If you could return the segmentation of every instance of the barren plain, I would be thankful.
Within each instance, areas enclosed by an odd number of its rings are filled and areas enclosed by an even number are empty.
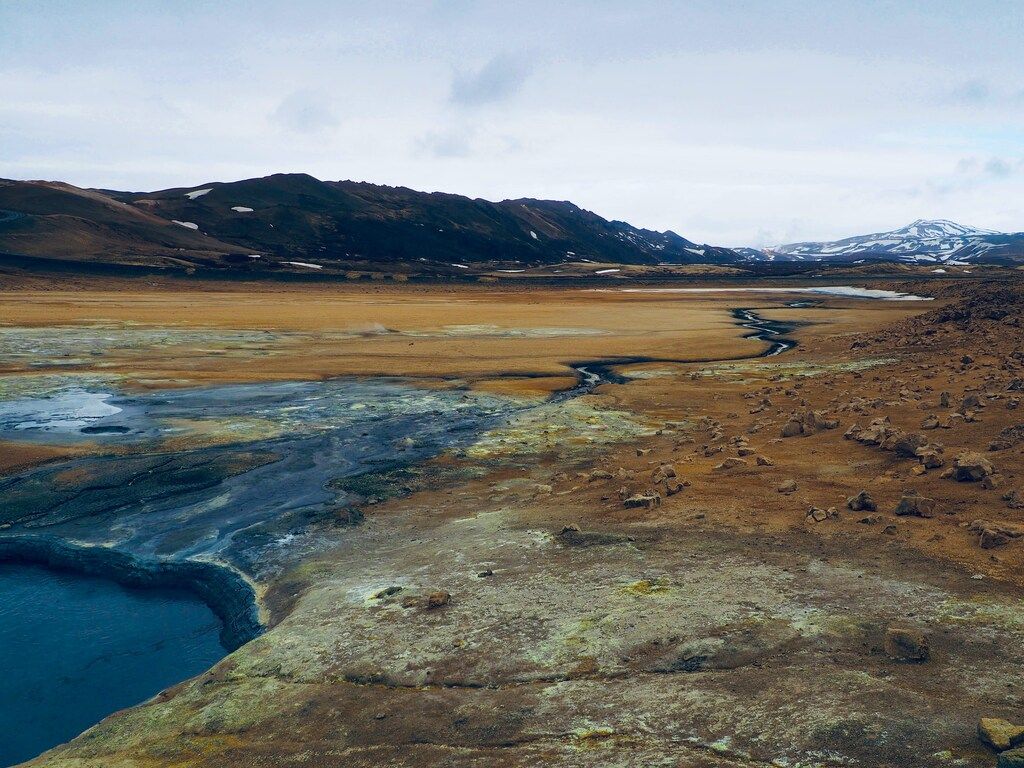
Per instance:
[[[934,300],[878,300],[839,295],[766,292],[685,293],[500,286],[163,284],[45,290],[36,285],[0,291],[0,546],[71,568],[83,553],[119,552],[120,570],[197,563],[224,574],[185,574],[204,597],[226,583],[234,598],[217,605],[234,651],[208,672],[117,714],[31,764],[72,768],[179,766],[822,766],[985,766],[998,759],[977,734],[981,717],[1023,721],[1024,466],[1022,292],[1014,278],[997,282],[936,280],[870,285]],[[63,396],[75,398],[71,417],[39,411]],[[1024,757],[1004,748],[999,765],[1024,765]]]

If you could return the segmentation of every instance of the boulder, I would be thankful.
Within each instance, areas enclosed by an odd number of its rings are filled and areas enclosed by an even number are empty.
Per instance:
[[[983,742],[996,750],[1001,752],[1024,744],[1024,726],[1011,723],[1005,719],[995,718],[981,718],[978,725],[978,735]]]
[[[921,425],[921,429],[926,430],[933,430],[939,428],[939,418],[933,414],[928,416],[922,421]]]
[[[756,458],[756,464],[759,466],[774,466],[774,462],[770,459],[759,454]]]
[[[630,496],[624,499],[623,506],[627,508],[636,508],[651,509],[660,506],[661,502],[661,496],[657,492],[649,491],[644,493]]]
[[[954,459],[953,468],[953,478],[961,482],[977,482],[994,473],[993,464],[982,454],[974,451],[967,451],[960,454]]]
[[[857,433],[853,438],[859,442],[866,445],[881,445],[892,439],[898,432],[891,424],[887,417],[872,419],[867,427]]]
[[[667,496],[673,496],[683,491],[687,484],[676,480],[668,480],[665,487]]]
[[[991,549],[1006,545],[1012,540],[1024,536],[1024,530],[1015,525],[979,519],[972,522],[967,529],[979,535],[979,546],[984,549]]]
[[[981,487],[987,490],[993,490],[1001,487],[1003,480],[1002,474],[997,473],[986,476],[980,483]]]
[[[451,600],[450,593],[444,590],[438,590],[428,595],[427,602],[427,608],[432,610],[440,608],[449,604]]]
[[[744,459],[733,457],[729,457],[719,464],[713,467],[713,471],[726,471],[738,467],[747,465],[747,463]]]
[[[657,484],[669,479],[676,477],[676,468],[672,465],[666,464],[658,467],[652,474],[652,481]]]
[[[934,511],[935,503],[934,499],[922,496],[912,490],[904,493],[895,510],[896,516],[913,516],[925,518],[930,518],[934,516]]]
[[[969,394],[963,398],[959,408],[960,412],[965,412],[969,410],[977,410],[985,407],[985,404],[977,394]]]
[[[1024,768],[1024,747],[1001,752],[998,757],[997,768]]]
[[[934,445],[926,445],[916,449],[915,453],[921,463],[921,465],[927,469],[934,469],[943,466],[944,462],[942,455],[942,449]]]
[[[876,511],[877,507],[875,502],[865,489],[858,494],[848,498],[846,503],[848,508],[853,511]]]
[[[792,479],[788,479],[779,484],[777,490],[779,493],[788,494],[792,493],[798,490],[798,487],[796,481]]]
[[[916,457],[918,449],[926,445],[928,441],[922,434],[915,432],[908,432],[904,433],[897,433],[883,443],[883,449],[891,450],[898,456],[906,458]]]
[[[781,431],[781,436],[784,438],[788,438],[798,436],[803,434],[803,426],[801,422],[792,418],[784,425]]]
[[[886,631],[884,641],[884,651],[892,660],[907,662],[923,662],[928,660],[930,656],[930,649],[927,636],[920,630],[909,628],[890,626]]]

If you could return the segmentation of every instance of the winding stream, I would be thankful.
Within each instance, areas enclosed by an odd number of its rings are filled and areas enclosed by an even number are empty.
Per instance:
[[[559,402],[591,393],[598,387],[607,383],[627,383],[630,379],[614,372],[613,367],[656,362],[682,364],[694,361],[690,359],[643,356],[628,356],[573,363],[569,366],[577,373],[577,383],[574,387],[554,394],[552,400]],[[731,311],[732,316],[738,325],[750,331],[743,338],[767,343],[768,347],[759,353],[730,360],[777,356],[796,346],[797,342],[787,336],[795,329],[796,325],[760,317],[752,308],[738,308]],[[788,307],[806,306],[807,302],[791,302],[784,305]]]

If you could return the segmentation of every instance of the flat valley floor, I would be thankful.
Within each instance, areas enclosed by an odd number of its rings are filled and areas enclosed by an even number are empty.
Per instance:
[[[4,537],[45,535],[148,557],[196,558],[230,567],[252,584],[266,630],[203,674],[109,718],[32,764],[68,768],[183,766],[708,766],[995,766],[997,756],[977,738],[979,717],[1024,720],[1024,537],[1024,419],[1018,405],[1024,389],[1024,293],[1019,284],[928,280],[880,287],[937,297],[932,301],[888,301],[793,293],[678,293],[490,286],[132,284],[49,290],[37,285],[0,291],[0,452]],[[81,493],[130,461],[155,462],[134,469],[123,504],[106,505]],[[740,308],[779,325],[796,346],[774,357],[734,315]],[[76,396],[77,417],[49,414],[53,430],[26,428],[28,410],[59,397]],[[184,489],[177,507],[137,478],[166,472],[157,485]],[[26,487],[40,499],[58,499],[62,515],[34,513]],[[121,409],[80,410],[101,396]],[[93,431],[61,432],[78,417]]]

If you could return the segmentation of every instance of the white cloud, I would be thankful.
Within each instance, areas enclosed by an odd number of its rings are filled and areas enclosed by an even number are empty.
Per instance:
[[[336,127],[339,121],[325,96],[309,91],[301,90],[290,94],[281,101],[270,115],[271,122],[287,130],[305,134],[318,133]]]
[[[499,199],[526,196],[568,199],[610,218],[677,232],[693,240],[732,245],[829,238],[898,226],[918,217],[945,217],[996,229],[1024,229],[1024,173],[1019,162],[1024,115],[1014,3],[986,0],[983,11],[952,0],[892,5],[883,18],[847,1],[780,0],[773,4],[684,3],[488,2],[401,5],[298,0],[287,8],[272,3],[199,5],[193,10],[186,37],[179,15],[145,3],[128,11],[103,4],[0,3],[0,83],[0,176],[61,178],[81,185],[136,189],[187,186],[282,171],[305,171],[321,178],[350,178]]]

